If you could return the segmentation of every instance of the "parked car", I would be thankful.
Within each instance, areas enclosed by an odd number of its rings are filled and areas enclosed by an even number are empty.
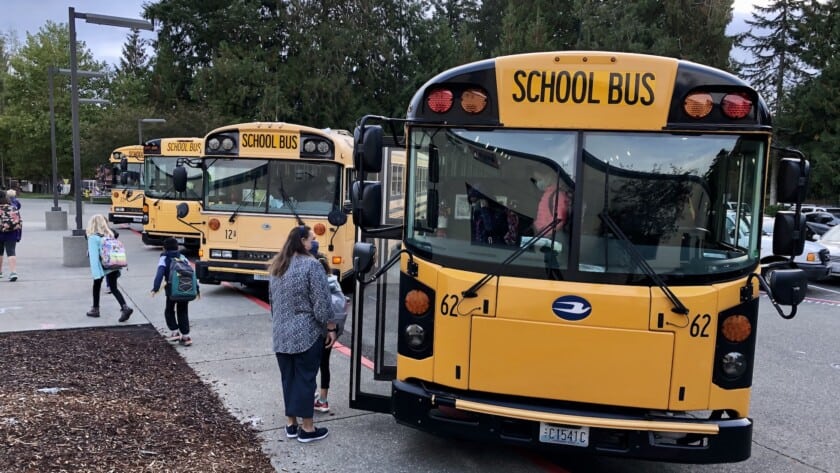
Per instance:
[[[809,280],[819,281],[828,278],[832,273],[832,252],[826,245],[812,241],[806,239],[803,254],[794,257],[794,265],[804,271]],[[762,221],[762,230],[760,260],[762,264],[789,260],[789,257],[781,256],[773,254],[773,240],[772,236],[775,218],[765,216]],[[840,276],[840,233],[837,233],[838,237],[837,248],[837,275]]]
[[[830,275],[835,277],[840,276],[840,226],[834,226],[827,231],[821,236],[817,237],[820,244],[827,248],[830,253]]]
[[[835,217],[833,214],[825,211],[816,211],[806,214],[805,213],[806,227],[806,238],[812,240],[813,235],[822,235],[830,228],[840,223],[840,218]]]

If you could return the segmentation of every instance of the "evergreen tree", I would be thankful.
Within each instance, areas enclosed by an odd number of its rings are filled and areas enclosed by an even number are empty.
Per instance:
[[[752,54],[752,59],[739,63],[740,75],[761,93],[773,112],[778,115],[786,112],[785,92],[811,77],[802,59],[804,51],[802,43],[797,40],[803,12],[804,0],[773,0],[765,6],[755,5],[751,19],[745,22],[751,27],[748,32],[736,36],[736,45]]]

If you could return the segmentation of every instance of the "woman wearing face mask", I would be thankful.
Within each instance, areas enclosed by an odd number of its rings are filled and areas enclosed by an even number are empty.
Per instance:
[[[558,187],[558,174],[549,168],[541,168],[534,171],[531,178],[532,182],[542,193],[537,206],[536,215],[534,221],[534,232],[538,233],[542,231],[551,224],[557,218],[558,222],[551,231],[558,232],[563,230],[567,221],[570,201],[567,193]]]

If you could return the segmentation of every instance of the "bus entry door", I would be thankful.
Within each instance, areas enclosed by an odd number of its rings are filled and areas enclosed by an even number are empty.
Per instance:
[[[401,247],[400,239],[379,238],[364,238],[360,241],[374,244],[376,248],[374,267],[363,276],[364,281],[355,280],[352,319],[347,325],[351,329],[352,345],[350,375],[350,408],[386,413],[391,413],[391,382],[396,376],[397,338],[397,327],[399,299],[400,264],[395,264],[373,281],[369,281],[392,257],[396,257]]]

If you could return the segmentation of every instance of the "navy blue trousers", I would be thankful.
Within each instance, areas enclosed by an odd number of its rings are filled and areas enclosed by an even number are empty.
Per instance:
[[[316,388],[316,378],[321,360],[321,355],[325,341],[323,337],[319,337],[311,347],[304,352],[295,354],[275,353],[280,370],[286,417],[312,418],[314,414],[314,405],[313,394]]]

